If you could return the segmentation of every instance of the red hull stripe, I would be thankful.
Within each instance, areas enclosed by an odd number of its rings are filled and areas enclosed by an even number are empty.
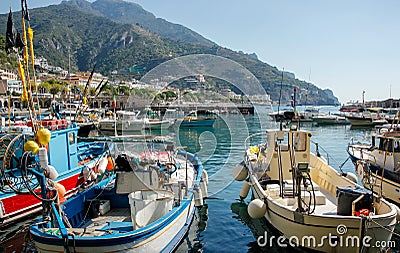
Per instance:
[[[22,211],[22,209],[24,209],[28,208],[28,209],[32,208],[36,205],[38,205],[41,203],[38,199],[31,195],[14,195],[0,200],[3,204],[4,211],[4,215],[8,215],[15,212]],[[68,178],[59,181],[65,188],[67,192],[76,187],[76,185],[78,178],[79,174],[75,174]]]

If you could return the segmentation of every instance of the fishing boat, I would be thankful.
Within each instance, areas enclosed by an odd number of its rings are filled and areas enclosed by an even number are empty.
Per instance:
[[[20,133],[16,127],[9,129],[9,133],[3,134],[0,138],[1,151],[0,156],[1,171],[0,200],[0,226],[4,226],[36,213],[42,209],[41,201],[27,194],[26,182],[22,179],[22,174],[14,171],[16,167],[21,166],[20,160],[27,149],[33,149],[37,152],[43,152],[41,158],[45,163],[49,164],[49,169],[54,175],[54,180],[65,193],[65,198],[67,198],[81,187],[88,183],[83,180],[91,172],[104,170],[108,163],[107,156],[114,147],[106,142],[78,142],[77,138],[79,127],[72,125],[69,127],[59,127],[51,121],[43,121],[42,124],[47,122],[49,127],[56,129],[50,131],[46,128],[41,128],[47,130],[49,135],[47,144],[40,148],[32,139],[35,138],[35,133],[26,126],[20,126]],[[100,163],[103,168],[98,168]]]
[[[351,123],[345,118],[347,117],[343,116],[342,116],[334,114],[325,114],[327,113],[321,114],[320,112],[320,114],[313,116],[312,119],[313,122],[318,125],[347,125]]]
[[[372,140],[370,144],[360,143],[352,143],[347,146],[347,151],[356,168],[357,173],[365,187],[382,196],[400,205],[400,128],[398,124],[388,124],[378,128],[376,132],[372,137]]]
[[[351,114],[346,115],[346,118],[350,123],[352,127],[372,127],[380,125],[386,124],[389,122],[383,117],[381,117],[381,111],[374,108],[368,108],[367,110],[361,113],[357,113]]]
[[[212,127],[214,124],[217,118],[214,113],[207,110],[193,110],[186,115],[180,123],[179,126],[182,127]]]
[[[355,175],[348,173],[340,173],[330,166],[319,154],[318,148],[316,154],[311,152],[311,132],[298,129],[294,125],[289,129],[279,129],[251,135],[245,141],[246,150],[243,162],[234,168],[233,175],[236,180],[245,180],[239,195],[242,199],[246,198],[251,187],[253,200],[249,203],[248,212],[252,218],[265,218],[282,236],[280,243],[286,240],[287,244],[323,252],[350,252],[379,251],[381,248],[367,248],[363,243],[367,237],[371,245],[379,245],[374,243],[378,241],[385,242],[390,241],[399,216],[397,207],[367,190],[357,185]],[[334,237],[336,244],[329,242],[328,238]],[[272,238],[263,238],[268,241]]]
[[[129,111],[115,111],[115,118],[104,118],[98,121],[100,122],[98,127],[101,132],[105,134],[113,134],[117,133],[119,135],[125,134],[140,133],[143,127],[143,121],[140,119],[138,119],[138,114],[141,112]]]
[[[106,142],[79,142],[77,137],[79,128],[74,124],[70,124],[66,119],[43,120],[39,104],[37,93],[38,87],[34,64],[33,31],[30,26],[30,20],[26,1],[21,1],[22,27],[22,34],[17,36],[16,31],[13,26],[13,21],[11,9],[8,17],[6,37],[6,50],[10,57],[15,57],[18,65],[18,75],[22,85],[21,101],[27,105],[27,114],[28,121],[20,126],[8,124],[0,135],[0,163],[1,167],[0,180],[0,226],[4,226],[42,210],[43,204],[40,200],[47,197],[40,194],[39,180],[34,177],[27,175],[28,164],[40,164],[41,173],[51,180],[53,188],[58,192],[62,201],[80,188],[97,181],[96,175],[101,171],[105,171],[108,164],[107,156],[113,147]]]
[[[192,221],[196,206],[203,206],[203,197],[207,197],[207,174],[197,156],[180,149],[176,149],[173,143],[167,139],[143,137],[142,139],[132,141],[127,143],[124,139],[124,152],[121,151],[116,159],[116,174],[112,177],[79,193],[62,204],[59,209],[54,202],[48,203],[52,207],[46,215],[30,228],[30,233],[39,252],[101,252],[171,252],[177,247],[189,228]],[[45,219],[50,215],[52,220]]]
[[[273,120],[277,122],[286,121],[291,121],[293,120],[295,116],[295,112],[292,110],[282,110],[284,111],[273,112],[268,115],[273,119]]]
[[[144,128],[144,130],[161,130],[170,128],[173,124],[173,122],[169,120],[165,119],[157,119],[143,118],[142,120]]]

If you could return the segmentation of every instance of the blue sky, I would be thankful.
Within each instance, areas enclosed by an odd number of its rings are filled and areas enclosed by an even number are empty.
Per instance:
[[[237,0],[200,0],[196,1],[178,0],[130,0],[139,4],[146,10],[171,22],[181,24],[197,32],[220,45],[237,51],[241,50],[248,53],[256,53],[261,60],[282,70],[293,72],[299,79],[309,81],[321,88],[330,88],[342,103],[352,100],[361,100],[363,90],[366,100],[385,99],[390,97],[400,98],[400,14],[400,1],[394,0],[377,1],[373,0],[341,0],[333,1],[305,0],[286,0],[282,1],[258,0],[247,1]],[[0,13],[6,13],[11,5],[18,11],[20,0],[0,0]],[[60,3],[60,0],[27,0],[30,8]]]

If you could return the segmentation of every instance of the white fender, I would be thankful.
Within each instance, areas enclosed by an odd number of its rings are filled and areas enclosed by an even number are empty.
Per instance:
[[[250,217],[254,219],[263,217],[265,215],[267,207],[265,203],[260,199],[253,199],[249,204],[247,209]]]
[[[243,161],[242,162],[235,166],[232,171],[232,175],[234,179],[238,181],[242,181],[246,179],[248,175],[248,170]]]
[[[208,181],[209,183],[208,178],[208,174],[206,170],[204,169],[203,168],[201,178],[208,186]]]
[[[48,160],[47,149],[43,147],[41,147],[38,152],[39,156],[39,165],[40,163],[41,168],[47,168],[48,164]]]
[[[99,163],[97,169],[97,171],[99,174],[103,174],[106,170],[106,166],[107,168],[108,161],[106,157],[103,157],[99,159]]]
[[[203,199],[208,197],[208,191],[206,182],[203,180],[201,180],[200,184],[200,188]]]
[[[193,189],[194,196],[195,200],[195,206],[198,207],[203,206],[203,197],[200,189],[196,184]]]
[[[56,180],[54,179],[58,178],[59,175],[57,171],[54,166],[50,165],[47,165],[46,170],[48,174],[48,177],[53,180]]]
[[[249,192],[250,188],[250,183],[248,181],[244,181],[239,195],[241,200],[245,199],[247,196]]]

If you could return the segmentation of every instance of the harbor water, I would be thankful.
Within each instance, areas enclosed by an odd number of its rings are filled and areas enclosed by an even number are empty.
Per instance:
[[[175,136],[182,146],[187,146],[192,152],[197,152],[204,163],[209,175],[209,199],[207,199],[207,208],[203,208],[196,216],[187,239],[180,246],[176,252],[303,252],[307,251],[294,248],[283,248],[278,245],[260,247],[257,242],[257,237],[263,235],[266,228],[268,235],[280,235],[265,223],[264,219],[251,219],[247,213],[247,205],[251,199],[250,193],[242,203],[239,199],[239,193],[243,182],[232,180],[232,168],[243,160],[244,150],[244,140],[250,134],[266,129],[280,127],[277,123],[273,122],[268,115],[269,107],[256,107],[256,115],[221,115],[212,129],[180,129]],[[346,148],[349,143],[358,141],[366,143],[370,142],[373,129],[351,129],[349,125],[325,126],[315,126],[311,123],[302,123],[301,128],[313,131],[313,141],[318,143],[320,154],[326,158],[329,153],[328,162],[336,169],[342,168],[344,172],[355,172],[354,166],[348,158]],[[400,240],[394,236],[392,240],[396,243],[396,247],[392,248],[392,252],[400,252]],[[322,107],[319,111],[332,112],[337,112],[339,107]],[[399,233],[400,229],[398,225],[395,232]],[[311,150],[315,153],[315,146]]]
[[[247,205],[250,201],[251,194],[243,201],[239,201],[239,193],[243,183],[232,179],[232,168],[243,160],[244,152],[244,140],[248,135],[280,126],[267,115],[272,110],[268,107],[258,106],[254,115],[229,114],[220,114],[213,128],[183,128],[150,133],[168,135],[172,136],[179,146],[185,147],[191,152],[195,152],[203,163],[209,175],[208,196],[205,206],[197,210],[193,223],[188,234],[175,252],[301,252],[305,250],[294,248],[283,248],[278,245],[267,246],[261,247],[257,241],[257,237],[264,235],[264,230],[271,236],[279,236],[274,229],[266,224],[265,219],[251,219],[247,213]],[[370,142],[373,129],[351,129],[349,125],[325,126],[315,126],[311,123],[302,123],[301,128],[311,130],[313,134],[312,140],[319,145],[319,151],[337,171],[341,167],[344,172],[355,172],[354,166],[348,158],[346,148],[349,143],[358,141],[366,143]],[[392,252],[400,252],[400,239],[393,236],[396,247],[392,248]],[[322,107],[321,111],[338,112],[338,107]],[[34,252],[31,246],[26,252]],[[400,233],[399,225],[395,232]],[[311,151],[315,152],[314,144]]]

